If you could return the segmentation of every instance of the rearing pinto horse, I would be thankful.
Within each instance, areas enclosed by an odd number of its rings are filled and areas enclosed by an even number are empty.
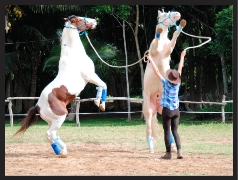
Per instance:
[[[176,22],[180,19],[181,15],[179,12],[162,12],[158,10],[158,22],[156,28],[155,37],[150,44],[149,53],[154,61],[163,77],[165,77],[166,70],[170,69],[170,60],[171,60],[170,56],[175,46],[177,38],[182,30],[182,29],[186,24],[186,20],[181,20],[179,25],[177,28]],[[160,82],[153,71],[150,63],[147,63],[144,76],[143,107],[143,112],[146,122],[146,136],[148,144],[149,152],[152,153],[154,152],[153,146],[157,137],[157,126],[156,126],[158,122],[157,117],[157,112],[162,114],[162,108],[163,108],[160,104],[162,93],[163,88],[162,86],[162,82]],[[171,40],[168,39],[168,32],[171,26],[176,25],[177,29],[173,34],[173,36]]]
[[[61,57],[60,57],[58,73],[54,80],[45,87],[42,92],[37,103],[34,107],[30,108],[27,115],[23,120],[20,128],[14,135],[25,132],[28,128],[36,122],[38,118],[35,113],[38,113],[42,119],[48,122],[49,128],[46,134],[47,139],[51,145],[55,153],[61,157],[67,157],[67,148],[65,143],[56,135],[57,131],[61,126],[65,120],[66,116],[68,112],[66,106],[74,100],[82,91],[88,82],[92,83],[98,86],[98,90],[96,96],[97,99],[93,102],[103,111],[105,111],[105,104],[107,93],[107,85],[99,78],[95,72],[94,62],[87,55],[82,43],[79,35],[82,34],[87,33],[87,30],[96,28],[97,23],[95,19],[76,16],[73,15],[63,19],[66,21],[65,26],[62,33],[61,42]]]

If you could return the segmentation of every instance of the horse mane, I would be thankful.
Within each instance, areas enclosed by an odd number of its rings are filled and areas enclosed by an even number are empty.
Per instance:
[[[65,26],[70,26],[71,25],[70,21],[66,20],[68,21],[65,21]]]

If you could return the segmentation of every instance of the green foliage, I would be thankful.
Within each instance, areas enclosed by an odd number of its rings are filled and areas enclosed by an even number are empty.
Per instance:
[[[22,30],[22,34],[23,33],[22,35],[26,37],[26,39],[35,40],[39,41],[37,43],[42,46],[43,45],[47,43],[49,41],[45,41],[47,40],[39,30],[34,27],[28,25],[24,25],[21,30]]]
[[[126,142],[129,147],[133,147],[145,149],[147,145],[145,134],[145,121],[140,118],[141,114],[132,114],[131,121],[127,121],[127,115],[115,114],[108,115],[101,113],[103,114],[91,115],[80,115],[80,127],[77,127],[75,121],[65,121],[57,132],[57,134],[64,140],[66,144],[83,142],[114,143],[120,144],[124,146]],[[233,158],[233,123],[228,123],[223,124],[220,122],[214,122],[214,118],[207,121],[193,121],[194,115],[181,114],[179,129],[180,136],[182,140],[183,152],[190,153],[202,153],[203,156],[214,154],[215,157],[228,157]],[[9,121],[5,121],[5,145],[14,145],[18,143],[31,144],[46,144],[50,143],[46,139],[45,134],[48,128],[48,124],[40,118],[36,123],[27,130],[21,138],[19,138],[12,136],[20,127],[20,120],[14,120],[14,126],[10,127]],[[154,148],[160,152],[165,151],[163,129],[161,123],[161,116],[158,116],[159,122],[159,139],[158,143]]]
[[[132,96],[132,98],[137,98],[142,99],[143,98],[142,95],[134,95],[136,96]]]
[[[114,15],[119,18],[119,19],[124,20],[128,18],[130,14],[130,9],[131,9],[130,5],[103,5],[99,6],[95,6],[91,8],[92,11],[98,13],[100,15],[105,15],[109,14],[110,15]]]
[[[5,73],[6,75],[10,73],[12,71],[17,70],[17,68],[16,64],[18,64],[17,62],[17,58],[18,54],[17,52],[14,52],[10,53],[5,53]]]
[[[83,7],[82,5],[29,5],[29,8],[35,13],[42,13],[40,14],[49,13],[55,13],[57,11],[61,11],[65,12],[70,11],[82,11]]]
[[[204,113],[198,113],[196,114],[196,118],[194,119],[205,121],[203,120],[214,119],[221,120],[221,105],[210,105],[212,106],[207,106],[197,111],[200,112],[206,112]],[[227,103],[225,106],[225,112],[233,112],[233,104],[231,103]],[[232,115],[232,113],[225,113],[225,117],[227,121]],[[211,113],[213,112],[219,112],[217,113]],[[212,112],[210,113],[207,112]]]
[[[56,70],[57,72],[58,68],[58,65],[60,57],[60,53],[61,49],[60,45],[56,45],[52,47],[52,50],[48,59],[45,60],[43,67],[43,70],[44,72],[46,68],[48,68],[52,69],[52,71]]]
[[[221,54],[225,52],[230,52],[229,55],[229,60],[231,57],[232,44],[233,36],[233,30],[232,32],[233,26],[233,7],[231,4],[229,7],[224,9],[217,14],[216,15],[217,22],[216,22],[215,26],[216,36],[211,42],[209,47],[212,51],[212,53],[220,55]]]

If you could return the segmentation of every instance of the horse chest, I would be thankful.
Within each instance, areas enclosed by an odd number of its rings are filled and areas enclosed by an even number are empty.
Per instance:
[[[154,70],[150,67],[146,67],[146,68],[144,76],[144,87],[145,91],[149,92],[150,94],[150,92],[154,92],[159,90],[161,86],[161,82],[158,78],[153,71]]]
[[[157,50],[162,54],[166,54],[164,53],[167,52],[170,46],[169,47],[170,40],[167,38],[163,39],[162,39],[159,41]]]

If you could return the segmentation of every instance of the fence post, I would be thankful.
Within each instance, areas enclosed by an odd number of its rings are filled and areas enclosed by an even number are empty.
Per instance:
[[[12,102],[13,101],[9,100],[8,109],[9,109],[10,121],[10,126],[13,127],[13,119],[12,106]]]
[[[76,123],[79,128],[80,126],[79,115],[80,101],[76,101]]]
[[[227,103],[223,103],[222,106],[222,110],[221,108],[222,114],[222,123],[225,123],[225,104]],[[225,101],[226,96],[224,95],[223,94],[222,101]]]

